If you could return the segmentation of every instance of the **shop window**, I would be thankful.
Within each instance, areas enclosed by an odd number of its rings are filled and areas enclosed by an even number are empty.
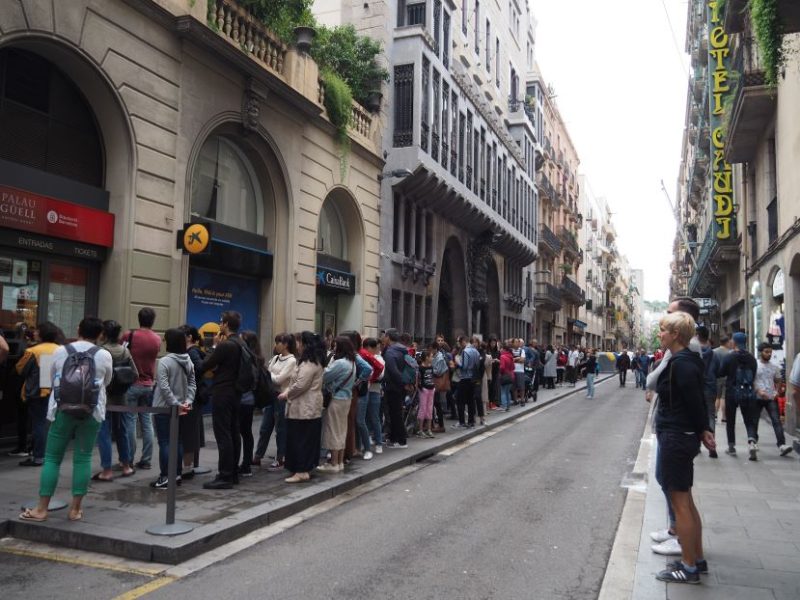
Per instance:
[[[14,48],[0,50],[0,132],[0,158],[79,181],[97,187],[103,187],[103,152],[101,139],[92,110],[78,89],[59,69],[37,54]]]
[[[344,224],[340,213],[334,202],[328,201],[323,204],[320,216],[320,220],[317,243],[318,252],[343,260],[347,260],[347,248]]]
[[[239,146],[219,134],[209,138],[202,147],[192,177],[192,214],[213,221],[232,227],[261,235],[263,230],[262,193],[252,165]]]
[[[0,291],[2,295],[2,304],[0,308],[0,327],[4,330],[11,330],[18,329],[21,324],[32,330],[42,319],[40,312],[40,289],[42,265],[41,261],[35,260],[17,259],[8,255],[0,257]]]

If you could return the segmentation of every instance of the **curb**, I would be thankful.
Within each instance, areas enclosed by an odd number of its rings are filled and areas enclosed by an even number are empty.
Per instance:
[[[196,527],[194,531],[182,536],[164,538],[151,536],[143,532],[132,533],[126,539],[120,530],[118,537],[110,537],[108,528],[85,523],[65,529],[54,527],[50,522],[32,523],[11,519],[0,521],[0,536],[9,536],[24,540],[108,554],[141,561],[171,564],[178,564],[263,528],[395,471],[425,460],[435,455],[502,426],[512,424],[519,419],[585,389],[584,383],[514,412],[496,416],[488,425],[470,430],[460,430],[458,434],[436,444],[405,454],[365,473],[345,475],[339,480],[318,479],[314,488],[298,488],[296,493],[252,507],[209,524]],[[597,380],[596,385],[614,376],[610,374]]]

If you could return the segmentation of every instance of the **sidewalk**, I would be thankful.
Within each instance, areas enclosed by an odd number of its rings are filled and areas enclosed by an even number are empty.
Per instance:
[[[213,477],[213,472],[186,482],[177,490],[176,519],[195,525],[192,532],[174,537],[161,537],[146,534],[147,527],[165,522],[166,491],[151,489],[148,484],[159,475],[157,470],[139,471],[131,478],[118,478],[109,483],[92,482],[84,502],[85,516],[81,522],[69,522],[65,510],[51,511],[48,521],[41,523],[23,522],[17,518],[22,504],[36,500],[40,469],[17,467],[18,459],[3,457],[0,463],[0,535],[115,555],[137,560],[176,564],[290,516],[328,499],[401,468],[422,460],[562,398],[585,389],[585,382],[580,382],[576,388],[564,387],[553,390],[540,389],[538,402],[506,412],[496,411],[489,414],[487,426],[468,430],[452,428],[453,421],[446,421],[447,433],[437,435],[435,439],[410,438],[408,450],[388,449],[370,461],[354,459],[343,474],[316,475],[309,484],[292,485],[284,482],[286,471],[270,472],[264,467],[254,467],[254,477],[245,480],[234,490],[204,490],[201,484]],[[201,450],[201,464],[216,470],[217,454],[211,431],[211,420],[206,418],[206,447]],[[56,498],[68,501],[71,476],[71,454],[64,458]],[[257,438],[260,419],[258,414],[254,423],[254,434]],[[274,454],[274,436],[267,454]]]
[[[758,462],[748,461],[746,432],[738,414],[736,433],[738,457],[730,457],[723,452],[727,446],[724,423],[717,423],[718,459],[710,459],[705,448],[695,460],[694,498],[702,517],[704,552],[709,564],[709,575],[702,575],[702,585],[668,584],[655,580],[655,574],[665,568],[666,562],[680,557],[662,557],[651,551],[650,532],[667,527],[667,515],[663,494],[655,479],[655,439],[648,420],[625,506],[599,599],[618,600],[629,598],[639,600],[664,599],[797,600],[800,596],[800,466],[797,455],[779,456],[771,423],[763,418],[759,427],[760,449]],[[792,444],[792,438],[787,435],[787,443]]]

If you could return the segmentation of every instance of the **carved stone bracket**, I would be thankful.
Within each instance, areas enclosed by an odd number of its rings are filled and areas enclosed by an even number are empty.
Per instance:
[[[242,123],[245,133],[258,131],[262,104],[267,100],[267,90],[250,77],[247,82],[242,99]]]
[[[421,279],[426,287],[436,271],[436,262],[428,262],[424,259],[418,260],[415,255],[404,258],[401,267],[401,278],[406,281],[410,276],[413,282],[418,283]]]

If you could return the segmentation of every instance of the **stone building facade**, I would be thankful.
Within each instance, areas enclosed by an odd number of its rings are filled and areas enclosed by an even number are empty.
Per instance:
[[[381,240],[379,322],[382,327],[396,326],[419,339],[430,339],[439,331],[449,338],[464,334],[528,337],[533,319],[533,262],[537,254],[537,193],[535,187],[535,147],[539,143],[534,102],[526,98],[525,75],[533,66],[534,30],[526,4],[441,0],[398,0],[368,3],[336,0],[315,5],[315,12],[328,24],[349,23],[383,41],[392,81],[384,88],[388,101],[383,116],[387,126],[383,141],[386,164],[381,189]]]
[[[71,337],[84,313],[117,319],[126,327],[135,325],[137,310],[146,305],[156,309],[158,330],[188,321],[198,325],[215,322],[226,307],[242,311],[245,325],[267,340],[280,331],[357,328],[367,334],[377,333],[380,219],[378,175],[383,169],[379,123],[354,103],[346,168],[323,106],[317,66],[308,56],[281,43],[234,0],[77,0],[66,2],[8,0],[0,11],[0,205],[0,285],[4,290],[0,324],[14,342],[16,324],[52,320]],[[190,257],[177,249],[176,234],[190,221],[210,225],[210,252]]]

